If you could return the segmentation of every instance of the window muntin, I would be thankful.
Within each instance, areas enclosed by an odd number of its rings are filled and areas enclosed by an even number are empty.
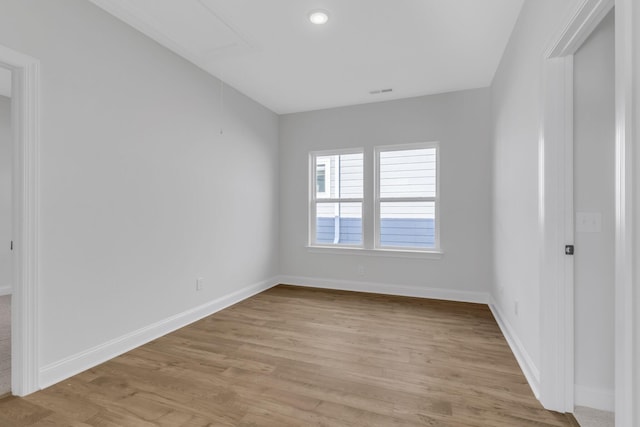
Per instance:
[[[438,249],[437,216],[438,207],[437,156],[437,146],[433,144],[415,144],[417,145],[381,147],[376,148],[376,201],[375,205],[376,215],[376,248],[420,250],[431,250]]]
[[[316,245],[340,245],[361,246],[363,241],[362,234],[362,211],[364,188],[363,159],[363,152],[325,153],[311,154],[311,158],[313,174],[311,209],[311,244]]]

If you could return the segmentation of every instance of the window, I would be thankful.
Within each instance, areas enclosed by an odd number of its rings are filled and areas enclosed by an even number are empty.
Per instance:
[[[316,172],[316,198],[328,198],[330,195],[328,190],[330,187],[330,177],[328,173],[330,166],[330,159],[331,158],[327,157],[317,159]]]
[[[394,249],[437,249],[436,221],[437,201],[437,146],[422,146],[387,147],[376,148],[376,199],[375,203],[376,219],[376,247]]]
[[[361,152],[319,153],[311,155],[312,184],[311,211],[311,243],[317,245],[362,245],[363,168],[363,153]]]
[[[363,150],[351,151],[316,152],[310,154],[310,246],[349,246],[362,249],[413,251],[439,251],[438,212],[438,144],[417,144],[376,147],[373,151],[372,171],[364,163],[365,154]]]
[[[317,171],[316,169],[317,177],[317,182],[316,180],[317,188],[317,194],[326,194],[326,165],[322,164],[324,165],[317,165]]]

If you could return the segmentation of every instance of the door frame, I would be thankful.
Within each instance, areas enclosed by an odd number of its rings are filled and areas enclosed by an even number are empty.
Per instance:
[[[631,149],[633,144],[632,128],[633,114],[631,0],[582,0],[564,22],[562,29],[551,41],[544,57],[543,111],[539,144],[539,195],[541,318],[541,345],[540,400],[545,408],[563,412],[574,412],[574,304],[573,259],[564,254],[564,245],[573,243],[573,55],[609,11],[615,6],[615,50],[615,115],[616,119],[615,166],[615,260],[616,264],[615,287],[615,402],[616,426],[632,426],[633,408],[633,289],[633,161]]]
[[[39,272],[39,189],[40,105],[40,65],[38,60],[0,45],[0,66],[12,71],[12,99],[11,103],[13,144],[13,225],[12,229],[13,251],[13,278],[11,330],[12,383],[12,393],[20,397],[39,390],[38,288]]]
[[[638,16],[638,5],[636,0],[615,0],[616,79],[616,214],[615,265],[616,269],[615,286],[615,400],[616,426],[626,426],[639,425],[638,413],[633,413],[640,398],[640,389],[634,388],[634,381],[638,374],[638,355],[634,349],[635,333],[634,303],[638,290],[634,288],[634,261],[637,254],[634,245],[634,232],[637,233],[634,216],[640,212],[636,211],[639,200],[635,197],[634,176],[637,172],[634,160],[634,139],[636,143],[640,124],[637,120],[638,108],[636,96],[637,89],[634,85],[634,74],[640,70],[633,70],[639,63],[634,64],[634,51],[638,51],[640,40],[638,33],[633,31],[634,14]]]

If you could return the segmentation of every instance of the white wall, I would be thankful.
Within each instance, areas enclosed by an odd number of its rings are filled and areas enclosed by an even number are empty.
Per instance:
[[[575,255],[574,263],[575,315],[575,405],[593,407],[613,411],[614,367],[614,336],[615,257],[614,253],[615,237],[614,216],[615,194],[615,124],[614,15],[611,11],[574,55],[574,208],[576,212]],[[601,230],[586,230],[580,223],[580,213],[595,213],[601,215]]]
[[[411,287],[419,291],[431,288],[487,294],[491,277],[491,201],[490,95],[488,88],[444,94],[287,115],[280,117],[281,253],[281,272],[288,276],[339,281],[334,283],[352,281],[368,284],[357,288],[364,290],[380,290],[368,285],[383,284]],[[310,151],[354,147],[371,148],[375,146],[430,141],[440,141],[441,245],[445,254],[440,260],[318,253],[308,251],[308,155]],[[298,280],[299,284],[319,284],[317,280]],[[364,274],[359,274],[359,265],[364,269]]]
[[[11,108],[11,99],[0,95],[0,295],[9,293],[12,282],[12,270],[10,245],[12,230],[12,158]]]
[[[278,116],[230,88],[226,88],[224,114],[220,112],[219,81],[84,0],[33,1],[4,0],[0,17],[0,44],[39,59],[42,73],[41,218],[40,326],[41,362],[44,367],[247,286],[275,277],[278,270]],[[204,290],[195,292],[195,277],[204,277]]]
[[[522,346],[534,372],[539,370],[541,352],[540,332],[539,238],[538,215],[538,149],[542,103],[542,88],[543,54],[552,36],[560,30],[560,23],[576,0],[536,0],[525,2],[492,84],[493,108],[493,214],[494,262],[495,275],[492,291],[498,309]],[[517,315],[515,308],[517,302],[518,306]]]

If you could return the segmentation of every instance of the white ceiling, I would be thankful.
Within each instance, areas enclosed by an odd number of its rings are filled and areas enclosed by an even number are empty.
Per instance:
[[[522,0],[89,0],[101,7],[277,113],[288,113],[489,86],[522,6]],[[326,9],[330,14],[328,25],[316,26],[307,21],[308,12],[315,9]],[[393,92],[371,95],[370,91],[392,88]]]
[[[12,75],[10,71],[1,67],[0,68],[0,96],[11,97]]]

